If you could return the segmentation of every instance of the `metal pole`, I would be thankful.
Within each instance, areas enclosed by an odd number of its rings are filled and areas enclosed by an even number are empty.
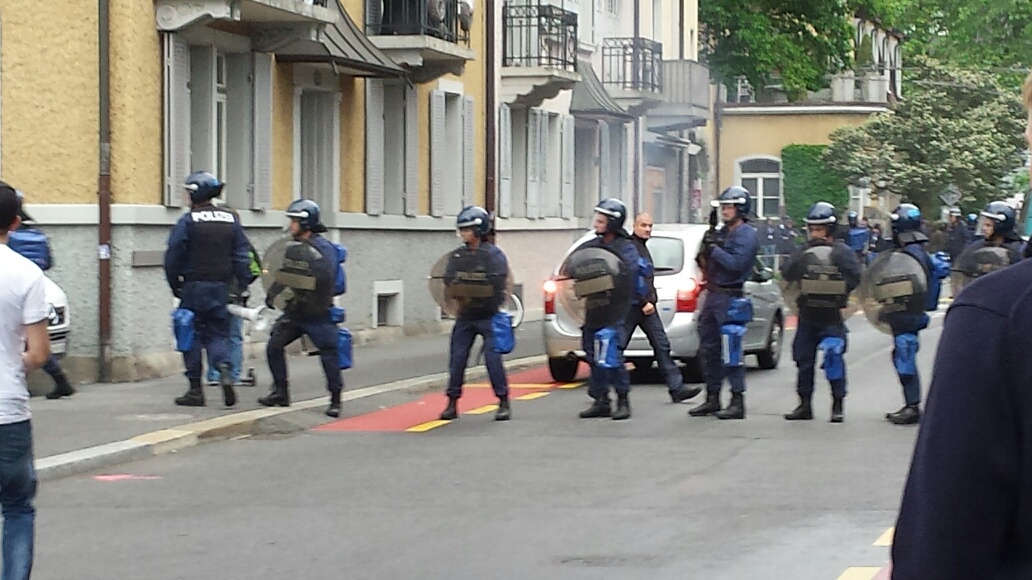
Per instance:
[[[99,334],[100,346],[98,360],[98,369],[100,382],[108,382],[112,379],[109,366],[111,341],[111,143],[110,116],[110,71],[109,0],[98,0],[99,94],[99,160],[98,193],[99,222],[98,235],[98,256]]]
[[[486,59],[485,122],[486,126],[485,177],[485,209],[489,212],[494,212],[496,208],[496,170],[497,148],[496,129],[497,117],[495,64],[496,52],[495,42],[496,34],[496,0],[486,0],[485,12],[486,32]]]

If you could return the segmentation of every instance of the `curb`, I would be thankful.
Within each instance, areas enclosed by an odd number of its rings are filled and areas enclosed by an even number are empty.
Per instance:
[[[234,413],[144,434],[129,439],[36,459],[35,465],[38,481],[53,480],[176,451],[250,432],[253,425],[265,419],[323,406],[326,402],[325,395],[317,398],[294,402],[290,407],[263,408]],[[448,373],[444,372],[367,387],[342,393],[342,402],[357,400],[399,390],[427,388],[448,379]],[[548,356],[538,355],[505,362],[506,371],[516,371],[545,364]],[[467,382],[486,377],[486,367],[482,365],[467,369]]]

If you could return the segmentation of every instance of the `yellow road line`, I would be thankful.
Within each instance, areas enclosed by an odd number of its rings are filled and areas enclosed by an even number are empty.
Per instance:
[[[887,547],[892,546],[894,535],[894,527],[887,530],[874,542],[873,546],[883,547]]]
[[[406,429],[407,432],[420,433],[425,432],[450,423],[450,421],[440,420],[435,420],[427,422]]]
[[[846,569],[846,571],[836,580],[873,580],[877,574],[881,569],[881,567],[851,567]]]
[[[548,392],[533,392],[535,393],[530,393],[522,395],[516,398],[516,400],[525,401],[532,400],[544,397],[548,395]]]
[[[574,382],[568,383],[558,385],[554,388],[567,390],[568,389],[574,389],[578,388],[583,385],[583,382]]]
[[[490,404],[467,411],[463,414],[476,415],[486,414],[492,412],[498,409],[498,404]]]

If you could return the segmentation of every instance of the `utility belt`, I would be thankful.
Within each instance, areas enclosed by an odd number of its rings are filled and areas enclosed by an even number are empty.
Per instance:
[[[223,277],[219,278],[212,278],[193,276],[184,277],[184,284],[197,282],[216,283],[230,284],[232,282],[232,278],[227,278]]]
[[[744,297],[743,285],[738,285],[736,286],[714,286],[707,288],[711,291],[715,293],[736,297]]]

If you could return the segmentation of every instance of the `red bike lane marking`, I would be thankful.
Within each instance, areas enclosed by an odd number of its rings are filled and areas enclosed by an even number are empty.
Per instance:
[[[315,427],[313,431],[329,432],[346,431],[371,432],[398,432],[437,419],[447,403],[447,399],[442,391],[425,395],[414,401],[356,416],[334,421]],[[540,367],[508,375],[511,400],[532,393],[550,391],[561,385],[568,384],[553,381],[547,367]],[[458,406],[460,415],[465,412],[485,406],[498,403],[489,383],[479,382],[466,385]],[[587,377],[587,366],[582,364],[575,383]]]

